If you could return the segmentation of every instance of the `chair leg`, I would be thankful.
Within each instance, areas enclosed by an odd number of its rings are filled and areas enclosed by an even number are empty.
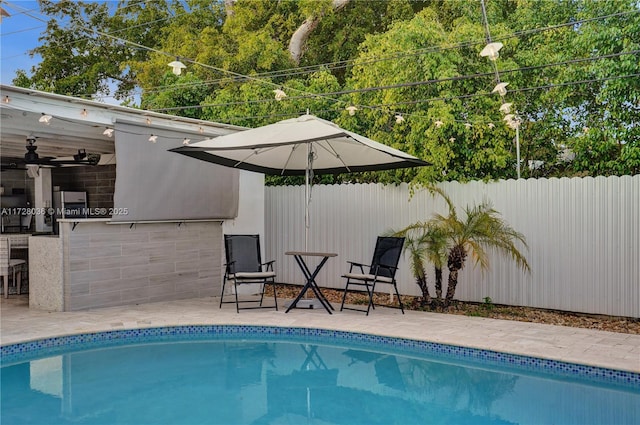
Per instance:
[[[276,290],[276,286],[275,281],[273,281],[271,282],[273,289],[274,294],[274,298],[275,308],[277,312],[278,310],[277,297]]]
[[[219,308],[222,308],[223,300],[224,296],[224,292],[227,279],[225,274],[225,276],[223,279],[223,283],[221,293]]]
[[[366,314],[368,316],[369,313],[372,308],[375,309],[374,305],[373,296],[375,288],[375,281],[374,279],[371,289],[371,291],[369,291],[369,285],[367,284],[366,286],[369,297],[369,301]]]
[[[259,306],[262,307],[264,296],[264,295],[266,288],[267,283],[266,281],[262,283],[261,299],[260,300]]]
[[[393,283],[397,298],[398,298],[399,305],[403,315],[404,313],[405,315],[404,310],[402,300],[401,301],[400,295],[398,291],[396,282],[394,281]]]
[[[350,279],[347,279],[347,283],[346,283],[343,295],[342,300],[340,311],[343,311],[344,305],[346,298],[347,293],[350,281]]]
[[[238,287],[237,282],[238,281],[234,280],[234,288],[236,307],[237,313],[239,313],[239,308],[238,291]]]
[[[22,271],[22,268],[21,268],[16,272],[15,267],[14,270],[14,284],[16,285],[17,293],[19,296],[21,293]],[[17,275],[17,279],[16,281],[16,277]]]
[[[3,282],[4,298],[8,298],[8,284],[9,276],[7,275],[3,275],[2,278]]]

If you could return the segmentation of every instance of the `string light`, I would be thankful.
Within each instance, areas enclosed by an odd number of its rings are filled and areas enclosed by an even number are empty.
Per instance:
[[[103,135],[105,135],[109,137],[112,137],[113,135],[114,129],[110,128],[108,128],[103,131]]]
[[[86,118],[88,116],[88,112],[85,107],[84,109],[83,107],[83,109],[80,114],[81,114],[82,117]]]
[[[287,97],[287,95],[283,90],[279,89],[276,89],[272,91],[275,93],[275,100],[280,101]]]
[[[357,107],[352,105],[345,108],[348,112],[350,116],[354,116],[356,112],[358,109]]]
[[[188,138],[184,138],[182,144],[185,145],[189,145],[189,144],[191,140]]]
[[[494,61],[499,56],[498,52],[502,46],[502,44],[500,43],[489,43],[496,45],[495,47],[500,44],[499,48],[494,48],[495,52],[494,53],[490,52],[486,55],[489,59]],[[506,88],[503,93],[500,93],[503,97],[506,93]],[[547,29],[539,29],[537,30],[533,30],[534,31],[542,31]],[[598,18],[590,18],[589,20],[600,19]],[[622,14],[629,13],[633,13],[631,12],[622,12]],[[146,123],[150,125],[150,120],[149,119]],[[564,26],[569,25],[567,24],[563,24],[559,26]],[[621,14],[619,13],[614,15],[617,16]],[[574,23],[571,23],[571,25],[575,25],[575,21]],[[509,83],[505,83],[505,88],[507,86],[506,85]],[[404,121],[404,118],[400,121],[400,122]],[[436,123],[436,127],[438,127],[439,129],[439,127]],[[322,96],[320,95],[314,95],[317,96]],[[504,37],[502,38],[506,38],[508,37]],[[485,48],[488,47],[487,45]],[[396,121],[398,122],[397,118]],[[557,27],[559,27],[558,26],[554,26]],[[531,30],[529,30],[529,31],[533,31]],[[489,124],[492,125],[492,123]],[[476,44],[478,43],[473,43]],[[282,99],[277,99],[280,100]]]
[[[5,95],[4,99],[3,97],[3,102],[7,104],[10,103],[10,99],[8,95]]]
[[[400,114],[396,114],[395,117],[395,121],[398,125],[399,124],[405,121],[404,117]]]
[[[39,118],[39,122],[44,124],[49,125],[52,118],[52,116],[47,114],[41,114],[43,115]]]
[[[504,97],[505,96],[507,92],[506,87],[507,85],[508,87],[509,83],[501,82],[494,87],[494,88],[491,93],[496,93],[496,91],[499,95]]]
[[[499,56],[499,53],[498,53],[503,46],[503,44],[499,42],[493,42],[488,44],[484,47],[480,53],[480,56],[484,57],[488,57],[491,61],[496,61]]]
[[[637,13],[637,11],[626,11],[604,16],[589,18],[579,21],[574,21],[548,27],[528,30],[519,32],[503,37],[504,39],[521,35],[556,29],[561,27],[573,25],[584,22],[617,16],[621,16],[632,13]],[[122,38],[90,28],[84,27],[93,31],[102,36],[114,39],[121,42],[135,46],[139,48],[170,56],[169,53],[138,44]],[[217,70],[224,73],[233,75],[243,81],[247,79],[261,82],[267,84],[273,84],[272,82],[263,80],[254,76],[248,76],[222,69],[192,61],[192,62],[202,66]],[[487,55],[491,60],[495,60],[498,56],[498,52],[502,46],[502,43],[495,42],[485,47]],[[479,43],[469,42],[463,45],[457,46],[450,46],[446,48],[436,46],[428,49],[422,49],[416,50],[417,54],[421,54],[428,51],[440,51],[462,47],[466,47]],[[395,54],[387,58],[381,58],[384,60],[389,60],[415,53],[405,53],[401,55]],[[492,42],[491,41],[487,23],[486,28],[488,42]],[[482,5],[483,13],[486,23],[486,13],[483,0]],[[27,14],[28,16],[46,22],[34,16]],[[346,60],[339,63],[346,63]],[[284,76],[289,74],[280,74]],[[322,95],[313,95],[317,97]]]
[[[151,135],[148,140],[149,142],[156,143],[157,141],[158,136],[151,134]]]
[[[185,69],[186,67],[183,63],[176,59],[176,60],[169,63],[168,66],[172,68],[172,70],[173,74],[178,75],[176,76],[181,75],[182,69]]]
[[[513,103],[504,103],[500,106],[499,111],[506,114],[509,114],[511,110],[512,104]]]

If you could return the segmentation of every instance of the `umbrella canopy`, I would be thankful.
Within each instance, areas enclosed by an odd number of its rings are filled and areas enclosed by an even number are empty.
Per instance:
[[[207,161],[231,167],[273,175],[306,175],[311,171],[315,174],[335,174],[352,172],[384,170],[428,165],[426,162],[400,151],[339,127],[333,123],[311,115],[304,115],[297,118],[289,119],[272,124],[172,149],[173,151]]]
[[[311,200],[311,179],[314,174],[336,174],[352,172],[386,170],[428,165],[428,163],[403,152],[341,128],[332,122],[308,114],[299,117],[252,129],[209,139],[189,145],[171,149],[171,151],[214,163],[236,168],[273,175],[291,176],[296,175],[305,175],[306,212],[305,217],[305,250],[308,246],[309,214],[309,204]]]

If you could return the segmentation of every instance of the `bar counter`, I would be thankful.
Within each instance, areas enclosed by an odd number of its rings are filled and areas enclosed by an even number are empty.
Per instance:
[[[59,235],[38,235],[29,237],[29,304],[31,308],[53,311],[71,311],[103,307],[219,295],[222,277],[222,227],[220,221],[134,223],[114,224],[107,218],[86,219],[59,219]]]

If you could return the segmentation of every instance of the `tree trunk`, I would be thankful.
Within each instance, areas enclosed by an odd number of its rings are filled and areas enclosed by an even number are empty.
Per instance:
[[[458,276],[459,269],[450,269],[449,271],[448,284],[445,301],[444,303],[445,307],[449,306],[454,297],[457,284]]]
[[[290,58],[297,64],[298,64],[302,56],[303,56],[306,42],[319,23],[323,16],[311,16],[306,19],[299,28],[295,31],[290,40],[289,47]],[[350,0],[332,0],[332,10],[337,11],[345,7]]]
[[[441,299],[442,297],[442,269],[436,266],[435,271],[435,282],[436,298]]]
[[[420,288],[422,295],[422,303],[423,305],[431,303],[431,299],[428,288],[426,276],[426,272],[425,274],[423,270],[422,276],[418,277],[417,276],[416,282],[417,284]]]
[[[453,299],[458,281],[458,272],[463,268],[466,259],[467,253],[463,245],[455,245],[449,253],[447,266],[449,270],[448,283],[447,291],[445,301],[445,307],[448,306]]]

